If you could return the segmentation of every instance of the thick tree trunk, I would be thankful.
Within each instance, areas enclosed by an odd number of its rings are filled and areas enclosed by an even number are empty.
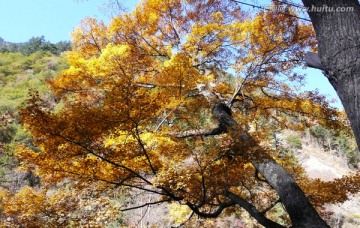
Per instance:
[[[254,161],[252,163],[259,172],[264,176],[268,183],[272,186],[279,196],[292,222],[292,227],[317,228],[325,227],[329,227],[322,219],[317,212],[313,207],[304,193],[300,188],[292,177],[289,172],[284,169],[274,160],[266,154],[264,154],[263,159]]]
[[[333,86],[341,100],[349,119],[356,138],[358,147],[360,148],[360,5],[358,0],[302,0],[303,4],[309,9],[309,15],[313,24],[317,37],[319,49],[319,56],[328,78],[330,82]],[[334,12],[337,10],[348,8],[351,12]]]
[[[300,188],[292,177],[291,174],[284,169],[269,155],[259,146],[257,144],[253,138],[245,131],[239,135],[242,130],[235,120],[231,116],[231,110],[226,105],[221,103],[214,106],[213,110],[213,114],[219,122],[219,128],[232,134],[235,140],[235,145],[233,149],[240,156],[247,156],[256,169],[264,176],[267,181],[274,189],[278,193],[279,197],[290,217],[293,227],[320,228],[328,226],[321,218],[313,207],[304,193]]]

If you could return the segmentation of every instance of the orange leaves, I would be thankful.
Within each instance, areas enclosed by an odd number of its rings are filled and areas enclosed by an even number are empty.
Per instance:
[[[99,54],[106,43],[105,36],[105,29],[106,27],[103,22],[97,22],[96,19],[90,18],[86,18],[77,29],[75,29],[72,35],[73,41],[73,48],[81,50],[84,58],[87,58],[93,55]]]
[[[221,12],[215,12],[210,16],[212,16],[211,20],[207,23],[204,24],[202,21],[193,25],[192,28],[191,33],[188,35],[186,44],[184,46],[187,51],[198,54],[204,57],[208,55],[212,52],[217,52],[216,48],[220,47],[224,41],[224,40],[228,34],[228,26],[223,23],[223,17]]]
[[[286,73],[294,67],[291,61],[298,61],[301,59],[305,49],[310,46],[314,47],[315,34],[310,30],[311,26],[306,25],[302,25],[293,17],[272,11],[268,11],[257,14],[252,20],[236,21],[232,24],[233,32],[230,36],[231,40],[237,43],[247,50],[247,54],[238,58],[234,68],[242,67],[240,65],[251,64],[253,68],[255,64],[260,64],[255,67],[255,71],[259,70],[268,73],[278,74],[279,72]]]
[[[88,188],[99,189],[100,184],[133,187],[175,199],[208,206],[217,203],[224,189],[234,188],[240,196],[247,197],[266,185],[254,176],[255,171],[245,154],[255,157],[257,150],[250,147],[255,144],[244,142],[239,146],[240,132],[223,132],[218,135],[200,135],[218,126],[211,113],[211,108],[219,102],[229,105],[229,111],[240,126],[241,131],[248,131],[259,141],[265,139],[276,130],[283,128],[301,129],[307,124],[321,123],[329,126],[332,122],[336,127],[337,111],[329,107],[324,98],[316,93],[297,94],[288,82],[301,77],[290,72],[296,67],[303,52],[312,45],[312,38],[305,34],[310,29],[287,16],[271,13],[260,13],[252,19],[246,17],[239,8],[220,0],[205,1],[155,0],[145,0],[133,12],[117,16],[108,27],[92,19],[88,19],[74,33],[74,48],[66,57],[70,66],[51,82],[51,88],[60,104],[53,108],[35,94],[27,103],[21,113],[22,120],[34,138],[35,151],[20,146],[17,155],[22,161],[22,167],[35,170],[44,183],[58,183],[65,180],[77,180]],[[187,138],[177,138],[175,134],[185,131],[201,132],[196,136]],[[274,198],[270,189],[266,189],[266,194],[259,193],[255,203],[262,206],[261,197]],[[50,209],[56,201],[66,202],[65,195],[61,195],[50,199]],[[265,149],[260,153],[269,153]]]
[[[196,87],[197,84],[202,81],[203,77],[192,65],[191,59],[185,53],[179,53],[172,56],[170,60],[164,62],[164,67],[161,71],[161,73],[156,76],[155,81],[158,85],[166,90],[170,90],[169,92],[174,96],[180,99],[190,90]]]
[[[47,207],[45,200],[45,196],[44,192],[37,193],[30,187],[24,187],[22,190],[14,195],[11,194],[2,190],[2,194],[1,203],[3,205],[2,212],[8,217],[7,221],[1,221],[0,225],[4,225],[11,226],[16,224],[27,224],[30,226],[39,226],[43,223],[41,214]],[[15,221],[15,224],[11,223]]]
[[[43,203],[44,203],[44,199],[45,197],[43,193],[37,193],[30,187],[24,187],[19,193],[15,194],[11,202],[5,202],[6,206],[4,213],[8,214],[10,215],[14,213],[18,213],[18,211],[22,212],[21,218],[22,216],[25,220],[28,217],[39,214],[39,212],[43,210],[45,206]],[[20,210],[16,207],[18,207],[22,208]]]
[[[324,205],[326,203],[334,204],[338,203],[342,203],[347,200],[350,195],[359,192],[360,188],[359,180],[360,176],[358,172],[350,175],[327,182],[322,181],[318,179],[311,180],[304,178],[306,179],[301,180],[300,184],[302,188],[309,197],[313,204],[320,206]]]
[[[111,204],[111,200],[105,196],[99,196],[95,194],[92,195],[88,193],[97,189],[87,186],[78,189],[75,187],[57,185],[58,190],[52,189],[37,191],[29,187],[23,187],[16,195],[3,190],[0,191],[0,205],[2,205],[2,213],[7,220],[0,221],[0,226],[13,227],[25,226],[28,227],[62,226],[77,225],[77,226],[86,225],[99,226],[115,220],[119,214],[117,206]],[[92,200],[85,200],[90,198]]]

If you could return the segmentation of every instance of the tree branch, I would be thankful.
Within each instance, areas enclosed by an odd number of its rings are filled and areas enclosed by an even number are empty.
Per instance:
[[[171,200],[172,199],[168,199],[164,200],[161,200],[159,201],[146,203],[138,206],[128,208],[122,209],[119,210],[121,211],[127,211],[137,209],[148,206],[153,205],[154,205],[166,202],[170,202]]]
[[[304,59],[306,63],[307,66],[313,68],[318,69],[324,71],[325,71],[325,67],[323,66],[319,57],[318,54],[312,52],[309,52],[305,53]]]
[[[78,146],[84,149],[87,153],[92,155],[102,160],[103,161],[115,166],[123,169],[133,174],[137,177],[142,180],[146,183],[150,185],[152,185],[152,183],[141,175],[130,168],[123,165],[110,160],[99,154],[98,154],[93,150],[82,143],[80,142],[78,142],[70,138],[66,137],[59,133],[54,133],[50,132],[51,135],[59,137],[66,141]]]
[[[268,228],[283,228],[285,227],[265,217],[265,215],[259,211],[251,204],[244,199],[240,197],[229,191],[225,191],[224,194],[226,196],[229,198],[238,205],[244,209],[255,219],[262,225]]]
[[[219,124],[216,128],[208,130],[204,129],[195,130],[191,130],[178,133],[173,133],[172,135],[178,138],[184,138],[196,136],[209,136],[222,134],[227,132],[227,125],[233,125],[235,121],[231,118],[227,118],[226,116],[227,115],[231,115],[231,110],[229,107],[222,103],[221,103],[214,106],[212,112],[215,117],[219,120]],[[225,111],[226,115],[225,116],[223,113]]]
[[[254,138],[246,131],[241,130],[241,128],[231,116],[231,109],[223,103],[215,105],[212,111],[213,114],[219,122],[217,129],[218,134],[230,131],[229,132],[233,135],[235,141],[234,142],[233,150],[242,152],[237,154],[248,155],[250,161],[268,182],[271,187],[275,190],[289,215],[293,226],[300,227],[306,227],[310,224],[313,224],[317,227],[328,227],[311,204],[309,200],[293,178],[290,173],[281,167],[264,149],[259,146]],[[220,206],[216,212],[209,214],[202,215],[196,208],[192,208],[197,215],[204,216],[214,216],[220,214],[223,209]],[[207,133],[210,131],[203,131],[203,133]]]
[[[203,212],[199,210],[199,208],[189,202],[185,204],[196,214],[201,217],[208,218],[214,218],[218,217],[225,208],[230,207],[235,205],[235,203],[231,201],[232,202],[225,202],[219,205],[219,206],[215,211],[211,212]]]

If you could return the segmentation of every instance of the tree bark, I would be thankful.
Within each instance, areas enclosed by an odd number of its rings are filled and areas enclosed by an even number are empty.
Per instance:
[[[293,227],[304,227],[308,228],[315,227],[313,228],[329,227],[322,219],[312,205],[304,193],[300,188],[289,172],[284,169],[269,155],[261,147],[257,145],[256,141],[252,138],[250,134],[243,130],[231,116],[231,111],[225,104],[221,103],[214,106],[212,112],[219,122],[219,128],[221,127],[226,132],[232,134],[235,140],[235,145],[233,149],[240,156],[247,156],[256,169],[260,172],[279,195],[280,199],[289,215]]]
[[[328,78],[338,95],[342,103],[347,114],[359,148],[360,148],[360,5],[358,0],[302,0],[304,6],[309,9],[308,13],[310,17],[317,36],[319,50],[318,53],[323,67]],[[351,7],[352,12],[335,12],[340,7]]]
[[[252,163],[259,172],[264,176],[268,183],[272,186],[279,196],[285,208],[288,213],[292,223],[292,227],[317,228],[325,227],[329,227],[322,219],[317,212],[313,207],[304,193],[300,188],[292,177],[289,172],[284,169],[274,160],[267,154],[263,154],[263,158],[259,160],[252,161]]]

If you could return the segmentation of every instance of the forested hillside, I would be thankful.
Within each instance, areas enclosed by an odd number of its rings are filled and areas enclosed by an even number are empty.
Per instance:
[[[180,1],[145,0],[131,12],[119,14],[108,25],[91,18],[84,20],[73,33],[72,43],[64,42],[53,44],[40,37],[31,38],[28,42],[17,44],[0,39],[0,227],[278,227],[338,227],[343,224],[359,226],[360,211],[358,193],[360,189],[359,154],[346,114],[331,105],[326,97],[315,91],[298,92],[305,76],[295,72],[300,67],[305,67],[303,60],[306,51],[317,49],[316,38],[311,26],[290,14],[279,14],[273,11],[259,12],[253,15],[244,12],[238,1]],[[359,207],[350,214],[335,209],[349,203]]]
[[[23,55],[27,55],[27,56],[40,51],[45,52],[49,52],[55,55],[59,55],[65,51],[67,51],[71,49],[71,45],[69,41],[61,41],[57,43],[54,44],[48,41],[46,41],[44,36],[40,36],[42,37],[34,37],[29,40],[29,41],[22,43],[15,43],[6,41],[2,38],[0,36],[0,52],[3,53],[11,52],[14,53],[22,53]]]
[[[19,162],[12,156],[18,143],[24,143],[31,146],[31,139],[25,132],[19,121],[18,109],[29,96],[29,91],[35,90],[44,96],[47,96],[50,102],[54,98],[48,95],[48,87],[44,81],[52,78],[66,68],[67,64],[63,57],[60,56],[60,50],[62,53],[65,49],[58,49],[53,53],[48,50],[43,45],[35,46],[33,40],[43,40],[43,38],[32,38],[29,42],[22,44],[15,44],[3,41],[1,38],[0,47],[1,51],[0,56],[0,113],[1,117],[0,136],[1,153],[0,156],[0,186],[14,190],[21,186],[26,184],[26,180],[20,179],[24,177],[19,173],[13,173]],[[48,46],[56,46],[47,42]],[[66,49],[69,51],[69,45]]]

